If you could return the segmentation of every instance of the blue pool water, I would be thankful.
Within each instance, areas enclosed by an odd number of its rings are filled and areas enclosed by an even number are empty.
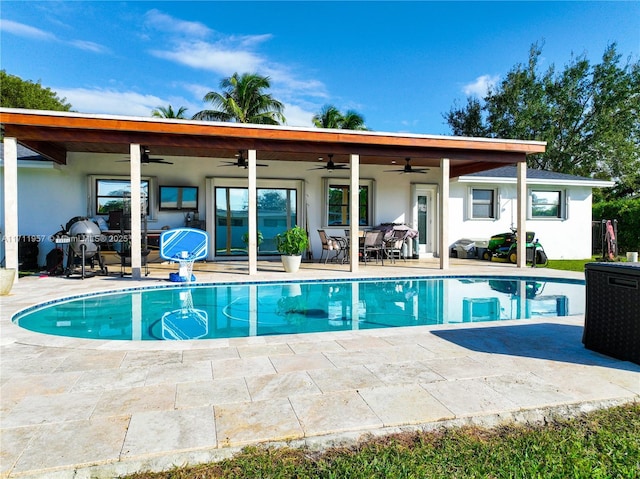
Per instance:
[[[541,278],[443,277],[437,278],[403,278],[391,280],[329,281],[240,284],[214,284],[136,289],[119,292],[81,296],[34,307],[20,313],[13,318],[14,322],[25,329],[47,334],[91,339],[136,340],[144,341],[223,338],[427,325],[450,324],[584,314],[585,281]]]

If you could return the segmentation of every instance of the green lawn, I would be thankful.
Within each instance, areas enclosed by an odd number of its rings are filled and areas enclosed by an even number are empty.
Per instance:
[[[592,259],[585,259],[583,260],[549,260],[547,268],[552,269],[562,270],[569,271],[584,272],[585,268],[585,264],[595,261]]]
[[[256,447],[248,447],[233,458],[218,463],[186,468],[178,468],[162,473],[140,473],[125,477],[131,479],[294,478],[298,479],[335,478],[361,479],[384,478],[536,478],[552,479],[579,478],[640,478],[640,402],[593,412],[571,419],[558,419],[543,425],[510,425],[489,429],[471,427],[443,429],[432,432],[410,432],[374,439],[353,447],[334,448],[320,453],[305,449]]]
[[[571,271],[584,272],[585,268],[585,264],[593,262],[598,262],[603,260],[598,257],[591,258],[582,260],[549,260],[547,268],[561,270]],[[619,261],[622,262],[626,262],[626,258],[620,256]]]

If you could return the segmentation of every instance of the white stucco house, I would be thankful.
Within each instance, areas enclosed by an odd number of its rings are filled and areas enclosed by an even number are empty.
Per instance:
[[[314,258],[320,258],[321,246],[316,230],[323,229],[357,241],[358,230],[371,229],[383,223],[403,223],[420,232],[411,246],[413,256],[440,258],[440,268],[447,268],[450,247],[460,238],[486,238],[514,227],[535,232],[550,258],[583,259],[591,255],[591,201],[593,188],[612,186],[610,182],[526,169],[526,155],[545,151],[542,142],[266,126],[24,110],[2,108],[0,120],[5,130],[1,169],[3,193],[0,197],[0,230],[3,236],[0,257],[9,268],[18,265],[17,236],[34,237],[39,243],[39,263],[44,264],[46,253],[55,246],[49,238],[75,216],[110,219],[110,212],[128,198],[141,196],[144,203],[130,202],[132,250],[140,249],[140,235],[146,222],[147,232],[188,225],[205,229],[210,236],[209,261],[237,259],[249,261],[249,274],[256,274],[257,257],[273,255],[272,238],[295,223],[309,230]],[[351,271],[358,269],[357,251],[352,250]],[[132,259],[134,276],[142,258],[134,253]],[[266,238],[258,248],[257,231]],[[242,233],[248,233],[248,244],[241,243]]]
[[[592,189],[614,186],[614,182],[527,168],[527,202],[526,207],[527,231],[533,232],[551,259],[588,259],[592,253]],[[516,166],[506,166],[490,170],[464,175],[452,180],[450,192],[450,236],[454,242],[456,238],[486,239],[493,234],[507,232],[517,224]]]

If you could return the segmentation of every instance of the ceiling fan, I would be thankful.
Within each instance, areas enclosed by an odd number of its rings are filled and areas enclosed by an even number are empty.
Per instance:
[[[405,161],[406,163],[402,169],[390,170],[386,170],[384,171],[390,172],[411,173],[425,173],[430,170],[427,168],[413,168],[410,163],[411,158],[407,157],[406,156]]]
[[[308,169],[311,170],[327,169],[330,172],[334,170],[341,169],[346,169],[347,167],[346,165],[340,164],[335,164],[333,161],[333,154],[328,154],[329,159],[326,164],[327,165],[317,166],[319,167]],[[323,158],[319,158],[320,161]]]
[[[141,165],[153,163],[166,164],[174,164],[161,158],[150,158],[149,154],[150,152],[149,148],[145,146],[141,146],[141,156],[140,161]],[[130,159],[123,160],[118,161],[125,162],[130,162]]]
[[[236,162],[225,162],[227,163],[219,166],[235,166],[239,168],[243,168],[246,169],[248,168],[248,164],[246,159],[243,155],[243,154],[242,150],[238,150],[240,151],[236,155],[238,158]],[[261,167],[266,167],[270,165],[256,163],[256,166]]]

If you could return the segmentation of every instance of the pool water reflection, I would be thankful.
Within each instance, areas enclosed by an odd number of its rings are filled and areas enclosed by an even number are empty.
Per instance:
[[[93,339],[132,340],[146,341],[223,338],[443,324],[450,324],[583,314],[585,289],[582,281],[530,278],[447,277],[333,282],[325,281],[290,283],[226,284],[167,287],[86,296],[30,309],[16,316],[13,321],[25,329],[47,334]]]

